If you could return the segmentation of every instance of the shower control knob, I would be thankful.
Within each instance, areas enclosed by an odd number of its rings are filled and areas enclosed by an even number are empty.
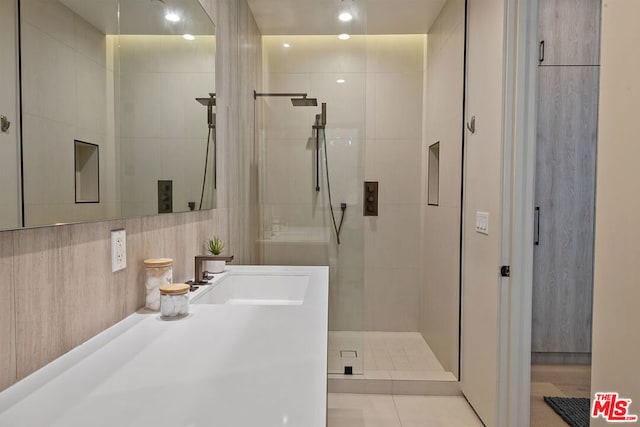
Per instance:
[[[158,190],[157,194],[158,204],[158,213],[169,213],[173,212],[173,199],[172,190],[173,184],[171,180],[158,180],[157,185]]]
[[[363,199],[364,203],[363,210],[363,216],[378,216],[378,182],[374,181],[365,181],[363,188]]]

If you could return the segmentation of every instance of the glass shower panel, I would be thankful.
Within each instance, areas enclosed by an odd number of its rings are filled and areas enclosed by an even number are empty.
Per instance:
[[[364,165],[366,81],[366,37],[353,35],[348,45],[334,36],[263,36],[263,92],[271,94],[286,93],[307,93],[309,98],[317,98],[317,106],[294,106],[288,97],[263,96],[257,98],[258,135],[260,195],[260,233],[257,243],[259,262],[271,265],[329,265],[329,373],[345,373],[362,374],[364,367],[363,331],[364,249],[364,222],[362,214],[362,187],[364,179]],[[322,129],[321,122],[322,103],[326,103],[326,126]]]

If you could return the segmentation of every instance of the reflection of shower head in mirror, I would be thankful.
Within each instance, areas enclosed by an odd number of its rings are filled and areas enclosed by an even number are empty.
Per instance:
[[[216,94],[214,93],[209,93],[209,97],[207,97],[195,98],[197,102],[198,102],[204,106],[215,106],[216,104]]]
[[[217,189],[217,157],[215,153],[216,147],[216,130],[216,115],[213,111],[213,107],[216,106],[216,93],[209,93],[209,97],[205,98],[196,98],[196,101],[202,105],[207,107],[207,119],[208,125],[206,151],[201,195],[198,210],[202,210],[207,180],[209,159],[210,146],[213,141],[213,168],[212,172],[213,178],[213,189]]]
[[[254,89],[254,100],[260,97],[290,97],[293,107],[300,107],[317,106],[317,98],[308,98],[306,93],[258,93]]]
[[[216,93],[209,93],[209,98],[196,98],[196,101],[203,105],[207,107],[207,119],[208,125],[210,129],[215,129],[216,125],[215,113],[213,113],[213,108],[216,104]]]

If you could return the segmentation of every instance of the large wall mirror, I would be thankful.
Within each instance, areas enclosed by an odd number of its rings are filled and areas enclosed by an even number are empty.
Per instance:
[[[17,202],[18,223],[12,218],[0,219],[0,229],[97,220],[215,208],[215,26],[197,0],[19,0],[20,39],[19,46],[22,130],[16,141],[21,144],[21,172],[12,183],[11,177],[3,176],[2,187],[17,186],[18,200],[0,200],[1,204]]]

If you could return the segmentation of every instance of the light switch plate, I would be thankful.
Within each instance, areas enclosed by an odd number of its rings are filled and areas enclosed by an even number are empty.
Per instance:
[[[489,214],[490,213],[486,212],[477,211],[476,214],[476,231],[479,233],[487,235],[489,234]]]
[[[112,268],[112,272],[120,271],[126,268],[126,230],[122,229],[123,230],[115,230],[111,231],[111,250]]]

